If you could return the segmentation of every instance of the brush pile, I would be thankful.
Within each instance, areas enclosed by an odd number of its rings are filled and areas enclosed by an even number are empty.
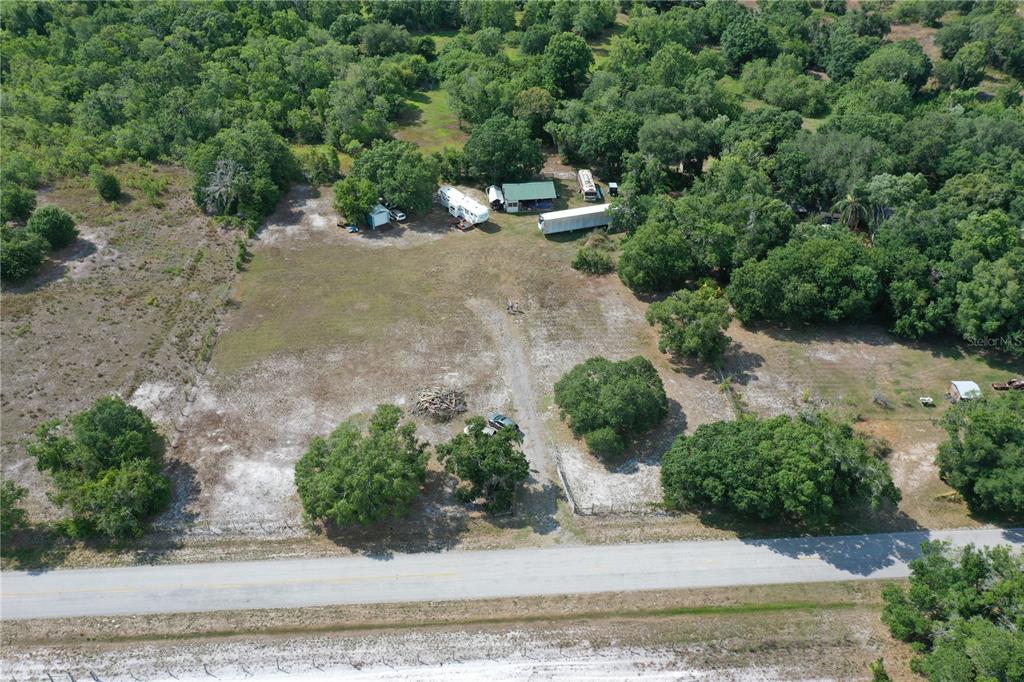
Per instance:
[[[415,410],[416,414],[427,414],[439,421],[447,421],[467,410],[467,406],[464,392],[457,389],[437,386],[420,390],[417,395]]]

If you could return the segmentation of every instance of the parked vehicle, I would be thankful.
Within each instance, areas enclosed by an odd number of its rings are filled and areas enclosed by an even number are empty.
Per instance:
[[[513,429],[517,432],[520,442],[524,435],[515,421],[505,415],[498,413],[491,413],[487,418],[485,426],[482,431],[485,435],[489,436],[493,435],[502,429],[509,427]],[[464,429],[464,433],[469,434],[471,428],[467,425]]]
[[[388,211],[391,219],[397,222],[404,222],[407,217],[405,213],[397,209],[392,209]]]
[[[595,202],[599,200],[599,192],[590,170],[582,169],[577,172],[577,178],[580,192],[583,197],[584,201],[591,202]]]

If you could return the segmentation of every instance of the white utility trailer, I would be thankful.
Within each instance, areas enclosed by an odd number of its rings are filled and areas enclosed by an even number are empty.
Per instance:
[[[538,217],[538,228],[545,234],[549,234],[605,226],[610,223],[609,204],[600,204],[600,205],[543,213]]]

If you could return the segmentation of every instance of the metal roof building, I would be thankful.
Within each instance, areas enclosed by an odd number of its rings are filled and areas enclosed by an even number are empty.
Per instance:
[[[553,182],[549,180],[524,183],[507,183],[502,185],[502,190],[504,197],[504,207],[507,213],[516,213],[525,211],[544,210],[552,208],[557,197],[557,191]]]

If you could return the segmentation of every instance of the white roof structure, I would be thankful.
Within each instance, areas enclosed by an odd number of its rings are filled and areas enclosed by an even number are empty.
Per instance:
[[[542,213],[540,217],[544,220],[556,220],[562,218],[605,213],[611,204],[600,204],[576,208]]]
[[[952,381],[951,383],[956,389],[961,398],[979,398],[983,396],[980,388],[974,381]]]

